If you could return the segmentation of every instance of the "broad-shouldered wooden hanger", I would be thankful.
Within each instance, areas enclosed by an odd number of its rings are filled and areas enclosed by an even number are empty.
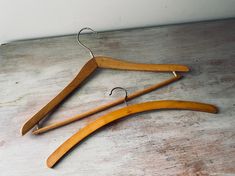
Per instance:
[[[69,95],[76,89],[80,86],[82,82],[88,78],[91,74],[95,72],[96,69],[101,68],[106,68],[111,69],[140,71],[161,72],[172,72],[176,75],[175,71],[176,72],[188,72],[189,68],[188,67],[184,65],[170,64],[149,64],[129,62],[104,56],[94,56],[94,55],[90,49],[80,42],[79,37],[80,37],[80,33],[84,30],[90,30],[94,32],[91,28],[83,28],[78,32],[77,39],[78,39],[78,43],[87,49],[88,49],[92,57],[82,68],[75,78],[54,98],[40,110],[33,116],[28,120],[25,122],[21,129],[21,134],[24,135],[36,125],[46,116],[54,109]]]
[[[217,113],[218,109],[214,106],[213,105],[196,102],[189,101],[169,100],[163,100],[159,101],[152,101],[141,103],[130,105],[108,113],[100,117],[83,128],[69,138],[52,153],[47,160],[47,166],[51,168],[52,167],[67,153],[84,139],[91,134],[97,130],[110,123],[119,119],[135,114],[148,111],[159,110],[188,110],[205,112],[212,113]],[[127,91],[126,93],[125,100],[127,99]]]

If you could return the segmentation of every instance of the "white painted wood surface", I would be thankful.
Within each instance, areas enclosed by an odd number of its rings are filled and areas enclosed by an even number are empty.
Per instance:
[[[89,58],[89,54],[77,45],[75,36],[61,37],[11,43],[0,47],[0,160],[0,176],[51,175],[90,175],[94,176],[127,175],[235,175],[235,63],[235,20],[211,22],[121,31],[101,33],[99,40],[90,35],[85,35],[80,38],[93,50],[96,55],[105,55],[137,62],[152,63],[172,63],[185,64],[191,67],[192,71],[186,75],[184,79],[169,86],[145,95],[130,102],[131,103],[151,100],[172,99],[198,101],[217,105],[221,111],[218,115],[197,112],[183,111],[161,111],[141,114],[130,117],[112,124],[95,134],[76,148],[53,169],[47,169],[45,162],[46,158],[63,142],[70,136],[82,127],[96,118],[98,114],[64,127],[39,136],[34,136],[30,133],[22,137],[19,131],[24,121],[35,113],[64,87],[70,81]],[[171,74],[161,73],[149,73],[105,70],[101,70],[95,75],[59,108],[45,123],[51,123],[71,116],[123,95],[121,92],[112,97],[108,96],[110,90],[117,85],[127,88],[131,92],[168,78]]]

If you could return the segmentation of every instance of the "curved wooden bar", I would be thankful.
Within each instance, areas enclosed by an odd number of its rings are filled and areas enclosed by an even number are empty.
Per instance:
[[[52,153],[47,160],[47,166],[51,168],[52,167],[71,149],[81,141],[88,136],[98,129],[114,121],[130,115],[138,113],[147,111],[164,109],[171,110],[169,109],[185,110],[189,110],[205,112],[212,113],[217,113],[217,108],[213,105],[195,102],[186,101],[170,100],[165,100],[161,101],[153,101],[130,105],[126,107],[116,110],[105,115],[100,117],[80,130],[72,136],[67,140]]]

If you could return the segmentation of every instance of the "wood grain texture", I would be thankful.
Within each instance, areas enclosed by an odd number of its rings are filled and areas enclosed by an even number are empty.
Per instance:
[[[97,63],[97,65],[101,68],[117,69],[124,70],[144,71],[163,72],[175,71],[184,72],[188,72],[189,70],[189,68],[188,67],[184,65],[174,64],[154,64],[138,63],[130,62],[117,59],[114,59],[110,57],[98,56],[96,56],[95,59]]]
[[[182,111],[158,111],[139,114],[109,125],[86,140],[72,151],[71,155],[66,156],[64,161],[59,164],[53,169],[48,169],[44,162],[48,156],[62,143],[77,131],[104,113],[91,116],[55,131],[37,136],[29,134],[23,137],[19,134],[19,130],[26,118],[35,114],[71,81],[86,62],[90,55],[76,44],[76,35],[63,37],[16,42],[0,46],[0,159],[0,175],[7,176],[26,176],[30,175],[39,176],[62,176],[66,175],[77,176],[120,176],[124,175],[147,176],[183,176],[198,175],[229,176],[235,174],[235,102],[235,20],[220,21],[158,27],[121,31],[105,32],[100,34],[100,39],[96,39],[92,36],[84,34],[81,38],[92,50],[95,55],[105,55],[141,63],[175,63],[190,66],[190,73],[184,74],[185,78],[178,82],[128,102],[129,105],[142,102],[167,99],[188,100],[208,103],[217,105],[221,111],[217,115],[206,113]],[[173,74],[132,71],[131,72],[100,69],[89,81],[64,102],[43,124],[48,125],[113,100],[123,97],[123,92],[117,93],[111,97],[107,96],[113,87],[121,86],[132,92],[145,88],[155,83],[168,79]],[[121,105],[116,108],[125,106]]]
[[[57,106],[69,95],[87,78],[96,70],[97,66],[97,65],[94,59],[92,59],[87,62],[78,74],[62,91],[54,98],[39,111],[31,118],[24,123],[21,129],[21,134],[23,135],[25,134],[31,129],[41,120]]]
[[[170,100],[163,100],[161,101],[152,101],[141,103],[130,105],[111,112],[100,117],[83,128],[69,138],[52,153],[47,160],[47,166],[51,168],[52,167],[70,150],[78,144],[84,139],[91,134],[100,128],[112,122],[125,117],[128,116],[142,112],[150,111],[155,110],[188,110],[205,112],[212,113],[217,113],[218,109],[214,106],[209,104],[205,104],[197,102],[182,101]]]

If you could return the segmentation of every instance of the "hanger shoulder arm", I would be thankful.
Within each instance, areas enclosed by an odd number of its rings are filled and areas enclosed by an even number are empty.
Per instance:
[[[167,109],[189,110],[206,112],[211,113],[216,113],[218,109],[214,106],[209,104],[205,104],[196,102],[183,101],[169,100],[165,100],[163,101],[154,101],[137,104],[132,105],[116,110],[98,118],[98,119],[84,127],[72,136],[67,140],[52,153],[47,160],[47,166],[51,168],[52,167],[71,149],[79,143],[85,138],[100,128],[114,121],[130,115],[142,112],[154,110]]]
[[[87,78],[96,70],[97,66],[97,65],[94,59],[92,59],[87,62],[78,74],[62,91],[54,98],[40,110],[32,117],[24,123],[24,124],[21,129],[21,134],[23,135],[25,134],[31,129],[41,120],[48,114],[57,106],[70,94]]]
[[[177,71],[182,72],[188,72],[189,70],[189,68],[188,67],[184,65],[172,64],[149,64],[139,63],[129,62],[117,59],[115,59],[108,57],[100,56],[96,56],[95,59],[97,63],[98,67],[105,68],[115,69],[126,70],[144,71],[161,72]]]

